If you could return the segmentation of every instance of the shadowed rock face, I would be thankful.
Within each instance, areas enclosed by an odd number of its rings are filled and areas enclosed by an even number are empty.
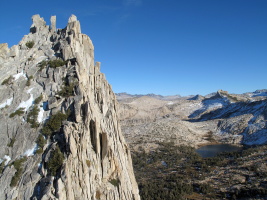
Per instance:
[[[130,152],[121,133],[120,126],[117,115],[117,103],[116,98],[100,69],[100,63],[94,63],[94,47],[89,37],[81,33],[80,23],[74,15],[70,17],[66,29],[56,29],[56,17],[52,16],[50,28],[38,14],[32,17],[33,22],[29,34],[24,36],[20,43],[8,49],[6,44],[0,46],[0,79],[3,83],[0,87],[0,118],[1,137],[0,144],[1,171],[0,182],[1,187],[0,194],[0,199],[106,199],[140,199],[137,184],[133,173]],[[45,135],[44,126],[50,131],[50,135]],[[40,145],[40,137],[45,139],[44,145]],[[55,121],[58,116],[62,116],[59,121]],[[59,66],[52,64],[60,61]],[[39,102],[34,99],[42,97]],[[11,113],[15,113],[13,117],[9,117]],[[38,144],[35,143],[40,135]]]

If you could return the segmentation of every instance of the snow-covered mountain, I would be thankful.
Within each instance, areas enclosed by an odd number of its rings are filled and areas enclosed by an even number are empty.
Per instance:
[[[225,137],[228,135],[239,138],[241,143],[249,145],[259,144],[263,144],[267,143],[267,131],[266,127],[267,123],[267,107],[266,90],[261,90],[250,93],[246,93],[250,97],[244,97],[244,95],[237,96],[232,96],[227,93],[219,91],[216,95],[210,98],[202,100],[202,107],[191,114],[189,117],[194,122],[200,121],[219,120],[216,134],[221,137]]]

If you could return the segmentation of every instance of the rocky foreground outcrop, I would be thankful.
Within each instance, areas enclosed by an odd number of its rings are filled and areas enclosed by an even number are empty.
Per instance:
[[[91,199],[95,200],[104,199],[139,199],[138,188],[133,172],[130,153],[129,149],[121,133],[119,121],[117,115],[117,103],[116,98],[110,86],[106,80],[104,74],[100,73],[100,63],[94,63],[94,47],[89,37],[81,33],[80,23],[75,16],[70,16],[66,29],[56,29],[56,16],[51,17],[50,27],[38,14],[32,17],[33,22],[29,34],[24,36],[20,43],[9,49],[7,44],[0,44],[0,79],[2,83],[0,87],[0,119],[0,143],[1,147],[0,152],[1,163],[0,168],[0,199],[73,199],[78,200]]]

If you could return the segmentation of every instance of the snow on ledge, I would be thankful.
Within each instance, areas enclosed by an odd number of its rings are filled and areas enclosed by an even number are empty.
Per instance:
[[[42,168],[42,163],[41,161],[38,165],[38,170]]]
[[[4,103],[0,104],[0,109],[5,107],[6,106],[12,105],[11,104],[13,100],[13,97],[11,97],[11,98],[6,100]]]
[[[208,109],[221,108],[223,107],[223,104],[218,102],[219,103],[215,103],[208,105]]]
[[[24,154],[25,156],[30,157],[28,156],[33,156],[38,147],[36,143],[35,146],[32,148],[27,150]]]
[[[31,88],[27,90],[27,92],[29,95],[34,88]]]
[[[23,73],[23,71],[19,73],[12,76],[16,79],[14,80],[18,80],[20,77],[25,77],[23,78],[27,79],[26,74]]]
[[[45,109],[41,108],[38,114],[37,121],[40,123],[44,121],[43,114],[44,116],[44,110]]]
[[[21,102],[19,105],[16,110],[20,108],[25,108],[25,111],[27,111],[32,105],[34,101],[33,94],[31,94],[31,91],[35,88],[31,88],[27,90],[27,93],[30,94],[30,98],[26,101]]]
[[[4,158],[6,161],[5,160],[5,165],[7,165],[11,159],[10,156],[6,155],[5,154]]]

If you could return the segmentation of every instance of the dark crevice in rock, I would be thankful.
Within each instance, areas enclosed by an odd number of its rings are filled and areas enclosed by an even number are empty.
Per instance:
[[[31,33],[33,34],[37,32],[37,31],[36,27],[31,27],[30,30]]]
[[[87,115],[89,110],[88,106],[88,102],[87,102],[81,105],[81,114],[83,122],[86,123],[88,116],[89,115]]]
[[[107,154],[108,150],[108,141],[107,134],[104,132],[103,132],[100,137],[100,142],[101,148],[100,146],[101,152],[101,159],[103,160]]]
[[[90,120],[89,129],[90,127],[90,132],[91,142],[93,149],[95,152],[96,153],[97,153],[96,144],[97,146],[96,141],[96,126],[94,121],[92,120]]]

